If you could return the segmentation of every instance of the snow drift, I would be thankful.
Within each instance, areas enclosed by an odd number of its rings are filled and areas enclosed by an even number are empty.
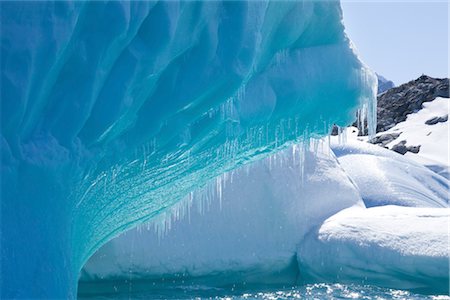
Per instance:
[[[424,207],[448,207],[448,200],[450,186],[447,178],[435,173],[411,159],[395,152],[387,150],[378,146],[367,143],[349,139],[345,144],[340,144],[336,141],[333,141],[332,146],[333,151],[336,155],[341,165],[357,186],[367,207],[386,205],[390,204],[394,205]]]

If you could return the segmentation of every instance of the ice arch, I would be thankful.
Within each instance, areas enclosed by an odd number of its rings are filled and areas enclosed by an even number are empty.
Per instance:
[[[168,289],[181,286],[201,286],[213,288],[234,287],[238,288],[294,286],[300,282],[303,275],[297,261],[297,249],[307,235],[321,225],[323,221],[341,210],[354,206],[365,207],[358,190],[341,167],[326,142],[316,141],[307,149],[295,145],[274,154],[266,158],[226,173],[215,179],[204,188],[193,192],[166,212],[159,215],[148,223],[126,232],[102,246],[89,260],[83,268],[80,279],[80,296],[96,295],[97,290],[113,292],[113,288],[131,290],[136,282],[142,282],[150,295],[152,289]]]
[[[235,1],[189,2],[59,2],[1,2],[1,154],[2,158],[1,203],[2,298],[17,297],[75,297],[78,272],[89,256],[108,239],[140,222],[150,219],[214,176],[285,147],[290,142],[326,133],[332,123],[343,125],[351,122],[357,108],[366,102],[373,117],[375,81],[373,74],[364,67],[355,55],[344,32],[339,2],[318,1],[272,2]]]

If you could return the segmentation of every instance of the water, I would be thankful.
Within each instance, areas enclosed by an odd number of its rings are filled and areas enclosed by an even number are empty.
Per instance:
[[[410,300],[419,299],[429,299],[438,300],[450,299],[449,295],[427,295],[415,293],[410,291],[385,288],[370,285],[336,284],[327,284],[323,283],[315,284],[310,284],[289,288],[259,288],[245,289],[223,288],[213,288],[200,285],[184,286],[174,286],[161,288],[155,287],[147,282],[120,284],[110,282],[105,284],[113,287],[115,292],[107,291],[107,286],[96,286],[97,290],[94,293],[93,286],[88,286],[82,283],[80,284],[79,299],[161,299],[222,299],[226,300],[255,299],[281,300],[284,299],[375,299],[379,300],[386,299],[406,299]]]

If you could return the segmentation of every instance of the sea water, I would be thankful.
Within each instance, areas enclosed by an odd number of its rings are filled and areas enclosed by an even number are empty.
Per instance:
[[[272,300],[279,299],[389,299],[431,299],[438,300],[450,299],[449,295],[433,295],[421,294],[410,291],[385,288],[370,285],[336,284],[321,283],[290,287],[268,287],[260,286],[247,289],[230,287],[224,288],[216,288],[198,285],[186,286],[175,285],[171,286],[157,286],[150,282],[142,281],[116,282],[112,281],[107,283],[103,282],[98,285],[80,284],[78,298],[81,299],[225,299],[268,299]]]

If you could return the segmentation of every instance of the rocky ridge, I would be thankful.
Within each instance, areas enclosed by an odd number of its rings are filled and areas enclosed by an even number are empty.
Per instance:
[[[433,100],[437,97],[449,98],[449,78],[440,79],[422,75],[417,79],[390,89],[378,95],[377,100],[377,132],[382,132],[387,130],[399,123],[406,120],[407,115],[417,111],[421,109],[424,102],[428,102]]]
[[[449,78],[439,79],[423,75],[416,79],[397,87],[392,88],[378,95],[377,112],[377,135],[368,141],[370,142],[389,149],[387,145],[399,138],[402,132],[393,132],[389,129],[406,120],[408,115],[417,112],[423,108],[423,104],[434,100],[438,97],[449,98]],[[409,152],[417,154],[421,149],[421,145],[408,145],[406,140],[400,138],[401,141],[394,145],[391,144],[390,149],[403,155]],[[448,121],[448,114],[434,116],[424,122],[423,126],[432,126],[439,123],[443,123]]]

